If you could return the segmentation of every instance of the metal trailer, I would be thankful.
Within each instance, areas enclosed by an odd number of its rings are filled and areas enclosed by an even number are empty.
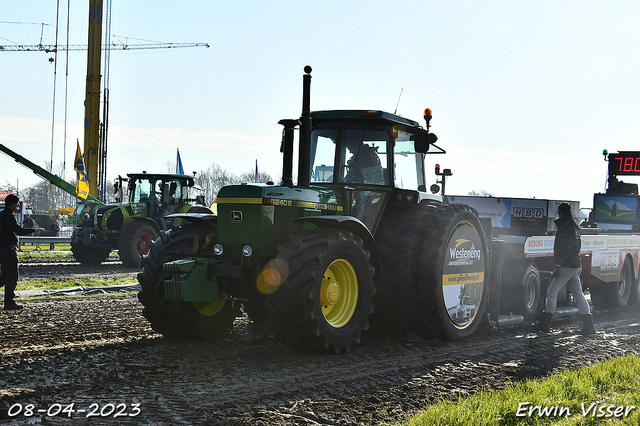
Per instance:
[[[638,281],[640,274],[640,217],[637,213],[640,199],[637,194],[594,194],[594,206],[586,216],[577,201],[469,196],[446,196],[449,203],[460,203],[473,207],[477,212],[494,243],[503,246],[493,252],[496,282],[492,282],[494,322],[499,324],[516,323],[536,319],[544,307],[546,290],[551,280],[555,263],[553,250],[556,230],[555,223],[557,207],[561,202],[570,202],[576,223],[581,226],[582,242],[581,252],[582,266],[581,280],[584,289],[590,293],[592,304],[597,308],[614,309],[637,304],[640,300]],[[559,296],[559,302],[556,314],[576,313],[577,309],[569,292],[565,287]],[[610,162],[617,158],[613,154],[608,157]],[[610,170],[610,176],[616,176],[615,172]]]

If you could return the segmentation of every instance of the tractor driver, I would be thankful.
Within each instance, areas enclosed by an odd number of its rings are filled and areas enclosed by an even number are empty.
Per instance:
[[[351,183],[384,184],[384,172],[376,148],[363,143],[358,139],[351,138],[346,141],[345,145],[352,155],[346,163],[348,167],[348,171],[345,178],[345,182]]]

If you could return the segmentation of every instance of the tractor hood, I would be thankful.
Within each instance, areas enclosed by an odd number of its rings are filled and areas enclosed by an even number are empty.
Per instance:
[[[308,187],[296,187],[292,188],[284,186],[278,186],[262,184],[245,184],[222,187],[218,193],[217,200],[219,206],[226,204],[255,204],[271,206],[296,207],[305,209],[310,212],[334,211],[341,215],[343,210],[342,193],[337,193],[335,187],[325,188],[320,186]]]
[[[291,188],[283,186],[252,184],[222,187],[217,196],[218,208],[218,240],[224,247],[224,256],[240,259],[243,244],[252,244],[254,258],[263,258],[258,266],[262,267],[263,263],[277,255],[277,245],[285,242],[290,234],[301,231],[304,224],[295,220],[302,217],[343,214],[343,199],[342,190],[338,188],[318,187],[297,187]]]

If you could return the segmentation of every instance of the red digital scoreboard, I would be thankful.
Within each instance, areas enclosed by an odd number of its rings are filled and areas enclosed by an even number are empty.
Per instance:
[[[609,168],[609,176],[622,175],[640,175],[640,152],[634,152],[621,152],[608,154]]]

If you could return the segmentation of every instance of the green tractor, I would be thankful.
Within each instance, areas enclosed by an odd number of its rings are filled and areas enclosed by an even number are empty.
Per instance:
[[[200,196],[189,198],[194,189],[194,180],[192,176],[176,174],[149,174],[145,173],[128,174],[126,178],[119,177],[115,184],[115,190],[117,203],[104,205],[87,203],[79,206],[76,216],[80,218],[72,234],[71,248],[74,256],[79,262],[89,264],[98,264],[107,258],[112,249],[116,249],[123,264],[130,267],[141,266],[141,259],[149,250],[149,245],[162,231],[178,225],[181,219],[166,217],[175,213],[203,213],[212,214],[211,210],[204,206],[204,197]],[[128,201],[123,202],[124,183],[127,183]]]
[[[425,155],[444,153],[429,130],[430,110],[425,110],[426,128],[409,119],[381,111],[340,110],[310,112],[311,67],[306,67],[303,79],[303,111],[300,119],[279,121],[284,126],[282,139],[283,169],[281,184],[251,184],[222,187],[217,196],[217,215],[179,214],[172,217],[183,219],[182,226],[161,232],[142,262],[139,299],[144,306],[143,313],[155,330],[167,337],[200,340],[213,339],[231,328],[242,307],[253,321],[271,326],[277,336],[291,346],[304,350],[339,353],[349,350],[371,323],[392,333],[410,332],[456,340],[470,336],[482,321],[488,297],[489,261],[484,229],[475,211],[464,205],[446,205],[435,184],[427,194],[424,167]],[[297,184],[293,181],[294,130],[299,129]]]

